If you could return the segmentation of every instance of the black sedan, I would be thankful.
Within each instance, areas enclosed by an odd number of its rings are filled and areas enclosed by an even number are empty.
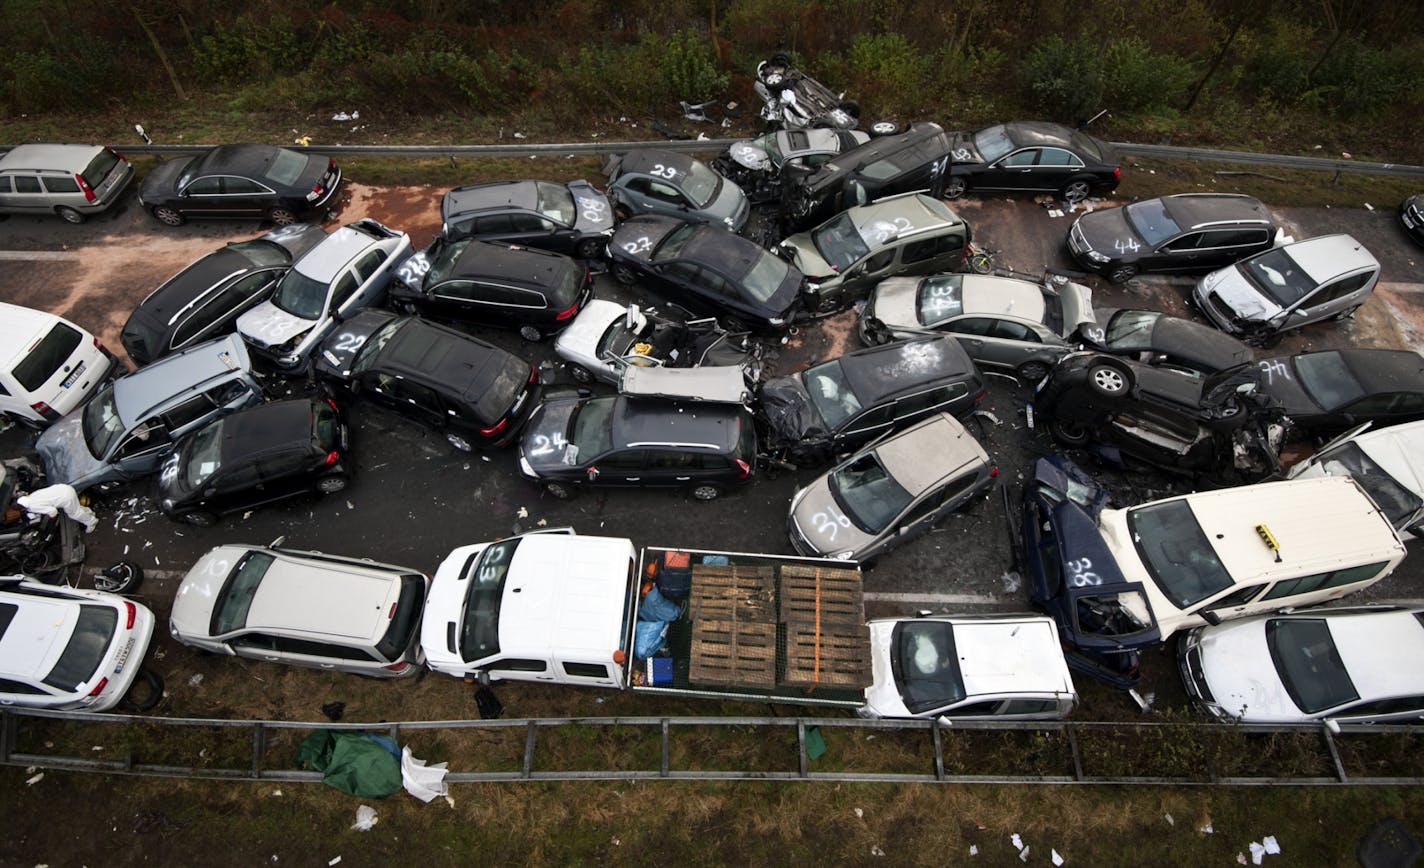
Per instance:
[[[124,325],[120,337],[127,354],[136,365],[144,365],[167,354],[234,331],[236,319],[244,312],[267,298],[294,261],[327,236],[322,227],[311,223],[280,227],[252,240],[232,243],[193,262],[156,289],[137,306]]]
[[[268,145],[242,144],[218,146],[199,156],[160,163],[144,179],[139,192],[139,204],[165,225],[177,226],[192,218],[240,218],[265,219],[282,226],[310,217],[322,218],[334,201],[343,176],[332,159]]]
[[[1294,425],[1313,434],[1329,436],[1361,423],[1370,422],[1379,427],[1424,418],[1424,356],[1409,350],[1368,349],[1343,349],[1258,360],[1256,364],[1261,391],[1277,401]]]
[[[1174,367],[1197,373],[1209,374],[1255,360],[1253,351],[1240,341],[1212,327],[1157,311],[1134,309],[1099,308],[1094,311],[1095,323],[1084,324],[1078,331],[1085,343],[1102,351],[1125,356],[1150,364]]]
[[[535,180],[515,180],[463,186],[447,192],[442,201],[443,237],[452,241],[467,238],[514,243],[573,255],[586,259],[601,256],[614,226],[613,210],[607,196],[585,180],[576,180],[565,185]]]
[[[1420,194],[1409,197],[1401,204],[1400,211],[1401,224],[1407,233],[1418,243],[1424,244],[1424,194]]]
[[[1086,134],[1057,124],[1039,122],[1012,122],[993,126],[974,132],[952,133],[950,176],[944,191],[946,198],[955,199],[969,192],[987,191],[1034,192],[1053,192],[1067,202],[1074,203],[1093,195],[1105,195],[1117,188],[1121,176],[1120,159],[1110,144]]]
[[[807,281],[800,271],[751,241],[717,226],[683,221],[668,217],[648,215],[626,220],[615,233],[609,246],[612,273],[621,283],[631,284],[641,279],[672,302],[702,314],[724,318],[733,330],[753,329],[772,332],[785,330],[802,306]]]
[[[216,420],[184,437],[162,467],[157,485],[157,501],[168,517],[204,527],[215,523],[217,516],[309,493],[333,494],[346,488],[354,463],[348,453],[348,432],[334,401],[309,398],[262,404]]]

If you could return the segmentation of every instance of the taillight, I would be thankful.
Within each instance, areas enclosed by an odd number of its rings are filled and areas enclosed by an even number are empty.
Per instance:
[[[976,394],[974,401],[976,405],[982,402],[986,395],[986,390],[982,389]]]
[[[398,605],[398,601],[392,603],[388,612],[388,620],[393,619],[397,609]]]
[[[398,673],[407,670],[410,666],[410,662],[399,662],[381,667],[385,670]]]
[[[323,185],[318,182],[313,187],[310,193],[308,193],[306,197],[308,201],[314,201],[320,198],[325,191]]]
[[[537,377],[538,373],[536,368],[531,365],[530,370],[530,374],[526,384],[533,385],[537,381]]]
[[[101,679],[89,694],[90,697],[96,697],[106,688],[108,679],[106,677]]]
[[[340,457],[337,451],[333,450],[328,453],[324,461],[324,466],[333,466],[338,462]]]
[[[124,601],[126,613],[126,618],[125,629],[133,629],[136,619],[137,610],[135,604],[129,601]]]
[[[1121,176],[1121,167],[1114,167],[1114,176],[1115,180],[1120,180]]]
[[[574,316],[579,311],[579,305],[577,300],[572,306],[556,314],[555,319],[557,321],[564,321]]]
[[[328,406],[330,406],[333,411],[340,412],[338,406],[332,398],[328,397],[325,399]]]
[[[491,426],[480,429],[480,433],[484,436],[489,437],[495,436],[507,427],[508,423],[508,418],[503,418],[498,422]]]
[[[735,459],[735,463],[738,468],[738,479],[746,479],[750,476],[751,466],[748,462],[740,459]]]
[[[31,404],[31,408],[39,415],[47,419],[57,419],[61,416],[57,411],[53,410],[45,401],[37,401]]]
[[[90,186],[81,175],[76,174],[74,177],[85,197],[87,202],[94,202],[97,198]]]

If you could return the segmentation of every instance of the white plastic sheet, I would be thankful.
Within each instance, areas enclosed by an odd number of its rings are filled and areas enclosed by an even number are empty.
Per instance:
[[[411,748],[403,747],[401,763],[403,785],[407,792],[426,803],[438,797],[447,796],[448,786],[444,779],[448,771],[446,762],[428,764],[424,761],[413,757]]]

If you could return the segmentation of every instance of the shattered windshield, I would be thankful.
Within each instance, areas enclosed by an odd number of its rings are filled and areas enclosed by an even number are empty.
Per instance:
[[[962,290],[962,275],[954,274],[947,274],[924,279],[920,284],[917,291],[917,309],[920,325],[932,326],[963,313]]]
[[[912,496],[883,466],[873,452],[832,473],[828,479],[828,485],[833,497],[843,513],[864,532],[874,534],[883,531],[912,501]]]
[[[993,162],[1013,150],[1014,146],[1008,135],[1004,125],[998,125],[978,131],[974,135],[974,143],[981,156],[986,163]]]
[[[541,214],[562,225],[567,226],[573,225],[576,219],[576,209],[573,196],[567,187],[539,180],[536,184],[537,194],[537,209]]]
[[[1126,310],[1116,313],[1109,322],[1104,339],[1104,346],[1119,350],[1150,349],[1152,345],[1151,338],[1154,327],[1162,315],[1160,312],[1145,310]]]
[[[802,376],[805,387],[821,417],[829,428],[836,427],[861,409],[861,402],[850,387],[844,375],[839,360],[833,360],[807,370]]]
[[[965,698],[966,690],[958,662],[952,625],[946,622],[912,621],[896,626],[892,640],[893,658],[892,668],[897,687],[908,710],[913,714],[928,712],[960,701]]]
[[[1277,248],[1240,263],[1238,269],[1250,283],[1282,307],[1289,307],[1316,287],[1316,283],[1289,255],[1284,249]]]
[[[1354,443],[1344,443],[1315,459],[1327,474],[1334,476],[1351,476],[1361,485],[1397,529],[1404,529],[1424,505],[1419,495],[1404,487]]]
[[[869,248],[859,233],[848,212],[841,215],[825,224],[813,233],[812,240],[821,257],[835,270],[839,272],[869,254]]]

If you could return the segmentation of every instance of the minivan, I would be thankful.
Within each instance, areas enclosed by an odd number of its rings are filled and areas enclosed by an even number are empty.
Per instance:
[[[41,215],[54,214],[71,223],[82,223],[87,217],[104,211],[115,203],[134,175],[133,166],[122,155],[107,147],[77,144],[28,144],[17,146],[0,157],[0,213]]]
[[[116,357],[94,336],[74,323],[52,314],[0,301],[0,413],[35,428],[47,426],[80,405],[107,379],[118,363]]]
[[[217,417],[262,401],[264,392],[252,373],[248,351],[237,335],[229,335],[171,355],[102,386],[88,403],[70,412],[44,432],[35,443],[50,483],[66,483],[77,489],[132,479],[157,471],[179,438]]]

